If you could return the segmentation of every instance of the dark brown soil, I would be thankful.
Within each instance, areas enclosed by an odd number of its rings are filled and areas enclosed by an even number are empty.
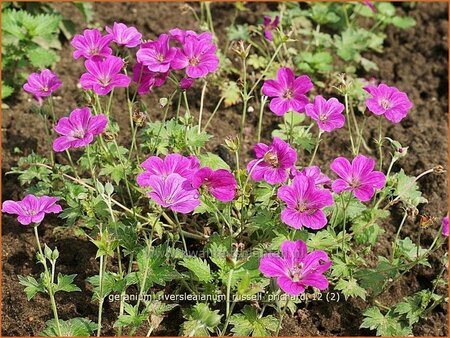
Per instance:
[[[380,66],[380,71],[372,75],[407,92],[415,106],[409,117],[397,125],[383,124],[387,135],[410,147],[409,156],[399,162],[394,171],[402,167],[409,175],[416,175],[439,164],[447,170],[448,138],[448,57],[447,39],[448,13],[447,3],[419,4],[409,12],[417,21],[417,26],[407,31],[388,27],[385,52],[369,56]],[[11,336],[35,335],[43,329],[45,321],[52,318],[48,300],[38,295],[28,303],[22,287],[18,282],[17,275],[38,275],[42,268],[35,263],[35,245],[33,235],[29,228],[21,226],[11,217],[4,216],[2,220],[3,256],[2,335]],[[76,283],[84,291],[56,296],[61,319],[79,316],[95,320],[97,311],[84,280],[98,271],[93,244],[66,233],[54,233],[54,227],[64,225],[60,219],[49,217],[40,227],[41,239],[60,248],[59,270],[64,273],[77,273]],[[32,103],[27,95],[21,93],[9,103],[10,108],[3,109],[2,124],[3,150],[2,158],[3,186],[2,199],[20,199],[22,191],[15,176],[4,176],[21,156],[29,154],[33,151],[44,154],[48,148],[40,118],[30,110]],[[362,311],[368,305],[361,301],[344,301],[338,302],[315,302],[300,310],[296,316],[285,320],[281,335],[373,335],[372,331],[359,329]],[[175,26],[192,29],[198,28],[191,14],[181,12],[182,4],[172,3],[149,4],[141,3],[95,3],[95,21],[102,25],[121,20],[137,27],[149,39]],[[61,52],[61,61],[54,67],[64,84],[58,94],[57,115],[66,115],[80,100],[76,86],[83,69],[82,62],[73,62],[71,46],[66,43]],[[447,174],[432,174],[420,180],[420,188],[429,202],[419,212],[439,219],[447,212]],[[435,268],[418,268],[399,281],[384,300],[387,305],[430,285],[437,272]],[[211,147],[215,150],[225,137],[238,133],[240,115],[239,108],[220,111],[209,131],[214,135]],[[447,307],[439,306],[427,317],[414,326],[414,334],[422,336],[448,336]],[[318,160],[326,169],[332,159],[340,155],[349,156],[346,132],[342,130],[325,137]],[[230,23],[232,4],[214,4],[212,8],[219,37],[223,36],[225,27]],[[386,252],[388,243],[392,240],[401,216],[394,213],[392,218],[383,225],[386,231],[376,247],[375,254]],[[162,335],[177,335],[181,313],[175,311],[163,324],[165,329],[155,333]],[[239,21],[254,23],[261,13],[275,4],[251,4],[252,11],[245,14]],[[83,19],[77,10],[69,4],[56,4],[61,11],[83,27]],[[105,317],[109,323],[104,334],[113,334],[111,327],[116,313],[106,304]],[[404,233],[416,239],[418,226],[416,220],[408,220]],[[367,142],[373,146],[373,139],[376,135],[375,121],[370,121],[365,134]],[[119,111],[112,111],[125,133],[128,129],[127,116]],[[165,92],[157,91],[146,98],[149,107],[157,107],[156,101]],[[438,228],[437,222],[434,227],[428,228],[423,236],[423,243],[430,242]],[[258,107],[249,117],[250,135],[255,134]],[[264,134],[267,139],[276,120],[268,113]],[[218,98],[212,93],[208,93],[210,100],[206,107],[208,117]],[[160,118],[159,108],[150,109],[152,119]],[[434,261],[444,253],[442,249],[435,254]],[[248,143],[255,141],[249,136]]]

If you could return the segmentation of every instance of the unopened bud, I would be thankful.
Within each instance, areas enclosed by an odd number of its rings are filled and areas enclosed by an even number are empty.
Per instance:
[[[233,42],[231,46],[231,50],[237,54],[240,58],[245,59],[248,57],[251,46],[252,45],[245,46],[245,44],[243,40],[238,41],[240,42]]]
[[[237,137],[230,137],[232,136],[225,138],[225,144],[228,149],[232,152],[235,152],[239,150],[240,149],[240,145],[239,138]]]
[[[106,142],[109,142],[114,140],[114,135],[110,132],[105,132],[104,131],[103,136]]]

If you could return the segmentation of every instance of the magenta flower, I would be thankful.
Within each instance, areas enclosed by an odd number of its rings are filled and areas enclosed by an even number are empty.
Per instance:
[[[309,101],[305,94],[314,87],[309,77],[305,75],[300,76],[296,78],[294,72],[289,68],[283,67],[278,70],[276,80],[266,80],[263,85],[262,90],[263,94],[270,97],[274,97],[271,101],[269,106],[271,111],[278,116],[282,116],[289,111],[299,112],[303,112],[306,105]]]
[[[169,74],[169,72],[163,73],[149,71],[147,67],[137,62],[133,67],[133,76],[132,80],[138,84],[138,87],[137,91],[139,95],[143,95],[148,93],[155,87],[159,87],[163,85],[166,81]]]
[[[111,55],[112,51],[108,44],[111,42],[111,35],[102,36],[100,31],[97,29],[87,29],[83,31],[83,35],[78,34],[74,36],[70,44],[76,49],[73,53],[74,59],[78,59],[81,57],[88,59],[100,60],[103,58]]]
[[[107,95],[114,87],[127,87],[131,81],[129,77],[120,73],[124,65],[124,62],[120,57],[110,56],[101,61],[87,60],[85,62],[85,66],[88,72],[83,74],[80,79],[80,83],[83,89],[90,89],[99,95]]]
[[[204,77],[209,73],[214,72],[218,69],[219,63],[219,59],[216,53],[216,46],[206,39],[199,39],[193,36],[186,36],[185,41],[182,48],[178,50],[175,57],[172,62],[172,68],[177,70],[182,69],[186,69],[186,75],[191,78],[200,78]]]
[[[375,192],[375,189],[381,189],[384,187],[386,180],[385,176],[382,172],[373,170],[375,166],[375,161],[372,159],[359,154],[353,160],[351,164],[345,157],[338,157],[331,163],[330,167],[340,178],[335,180],[332,185],[333,192],[339,193],[343,191],[351,191],[357,199],[363,202],[369,201],[373,196]]]
[[[185,90],[189,89],[193,84],[195,80],[190,78],[182,78],[180,81],[180,89]]]
[[[192,212],[200,203],[198,191],[192,187],[191,183],[185,178],[176,173],[172,173],[165,177],[157,175],[150,176],[147,180],[148,185],[154,190],[148,193],[149,197],[153,199],[158,204],[173,211],[185,214]]]
[[[14,201],[10,200],[4,201],[2,207],[2,211],[5,213],[18,215],[18,219],[19,223],[26,225],[33,223],[37,224],[41,223],[45,216],[45,214],[52,213],[60,213],[62,210],[61,206],[57,204],[58,198],[56,197],[43,196],[39,197],[30,194],[26,196],[23,200],[19,201]]]
[[[314,181],[315,185],[319,187],[322,186],[330,184],[331,182],[330,178],[327,175],[323,174],[318,166],[310,166],[304,168],[300,171],[294,168],[291,169],[291,177],[293,178],[296,176],[301,175],[312,178]]]
[[[310,117],[317,122],[318,126],[321,131],[330,132],[336,129],[342,128],[345,123],[345,118],[342,113],[344,109],[344,105],[339,102],[336,98],[331,98],[327,101],[321,96],[319,95],[315,97],[314,104],[310,103],[305,106],[305,111],[306,115]]]
[[[377,86],[370,85],[363,88],[373,97],[366,99],[366,105],[369,110],[376,115],[384,115],[387,119],[393,123],[398,123],[407,116],[408,112],[413,106],[406,93],[400,91],[395,87],[390,87],[384,84]]]
[[[323,228],[327,223],[327,219],[325,214],[322,210],[324,207],[333,205],[334,201],[330,190],[320,188],[315,185],[314,179],[303,175],[297,175],[292,181],[291,185],[287,186],[283,186],[278,189],[277,196],[286,203],[287,207],[281,212],[281,220],[286,224],[293,228],[298,229],[305,227],[310,228],[315,230]]]
[[[201,186],[205,187],[208,192],[218,200],[224,202],[228,202],[234,199],[236,194],[237,183],[232,173],[227,170],[223,169],[219,169],[215,171],[208,167],[204,167],[199,170],[195,173],[193,177],[192,182],[193,187],[197,189],[201,187]]]
[[[281,246],[282,257],[275,254],[267,254],[262,257],[260,261],[259,269],[262,274],[267,277],[273,277],[277,278],[277,283],[284,292],[290,295],[296,296],[304,292],[306,287],[310,286],[323,290],[327,289],[329,284],[327,279],[323,274],[332,264],[328,256],[324,251],[316,250],[308,253],[306,243],[298,239],[298,241],[284,241]]]
[[[263,180],[270,184],[276,184],[285,182],[288,177],[288,170],[294,165],[297,160],[297,154],[295,150],[289,146],[289,144],[278,138],[274,137],[271,145],[267,145],[262,143],[258,143],[254,147],[255,154],[257,159],[250,161],[247,167],[247,170],[250,174],[252,179],[256,181],[261,181]]]
[[[89,144],[93,141],[95,135],[99,135],[105,130],[108,120],[106,116],[102,114],[94,116],[91,114],[91,110],[88,107],[75,109],[71,112],[69,117],[64,117],[59,120],[54,129],[61,136],[54,140],[53,145],[53,150],[56,152],[61,152],[71,148],[78,148],[83,147]]]
[[[169,46],[169,36],[166,34],[161,34],[157,40],[153,41],[147,42],[141,45],[136,55],[138,62],[148,67],[149,70],[153,72],[160,72],[164,73],[169,71],[173,60],[177,52],[177,48]]]
[[[448,223],[448,216],[447,216],[442,219],[442,234],[443,236],[447,236],[447,238],[449,234]]]
[[[191,181],[194,175],[199,169],[200,164],[198,160],[195,156],[185,157],[179,154],[173,153],[165,156],[164,160],[156,156],[151,156],[140,165],[146,170],[137,176],[137,182],[140,186],[145,187],[150,186],[150,178],[155,175],[159,176],[166,177],[173,173],[175,173],[188,180]]]
[[[142,34],[138,32],[138,30],[134,27],[127,27],[125,24],[121,23],[114,22],[113,27],[106,27],[106,31],[108,32],[108,35],[113,42],[120,46],[124,46],[130,48],[138,46],[141,42]]]
[[[48,97],[61,86],[62,82],[55,73],[48,69],[45,69],[38,73],[33,73],[28,76],[27,82],[23,85],[23,89],[29,93],[31,93],[37,101],[41,104],[43,97]]]
[[[270,16],[264,16],[263,19],[263,24],[264,34],[267,40],[272,41],[273,41],[273,35],[272,31],[276,29],[278,27],[279,23],[279,16],[276,16],[272,21]]]
[[[212,33],[210,32],[205,32],[199,33],[199,34],[191,30],[183,30],[178,28],[174,28],[169,31],[170,37],[174,40],[178,41],[179,43],[184,44],[187,36],[194,37],[198,39],[199,40],[204,40],[207,42],[212,42]]]

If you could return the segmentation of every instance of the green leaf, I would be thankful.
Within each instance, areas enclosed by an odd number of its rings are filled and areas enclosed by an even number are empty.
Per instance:
[[[376,330],[376,334],[379,336],[407,336],[412,333],[411,328],[406,327],[401,325],[401,323],[393,315],[390,310],[386,315],[383,315],[377,307],[373,307],[366,310],[363,314],[365,318],[364,319],[360,327],[363,328],[368,328],[372,330]]]
[[[66,321],[64,320],[59,320],[59,323],[61,331],[61,336],[89,336],[97,329],[97,325],[93,322],[87,319],[86,318],[73,318]],[[46,327],[40,334],[39,332],[39,336],[59,336],[57,324],[56,320],[53,319],[46,322]]]
[[[395,276],[399,270],[398,266],[398,260],[394,260],[394,263],[390,262],[387,258],[380,256],[378,258],[378,265],[373,269],[362,269],[357,272],[354,276],[359,280],[361,287],[367,290],[371,289],[375,295],[380,294],[383,290],[385,283]]]
[[[307,244],[308,248],[323,250],[330,252],[334,250],[338,245],[338,244],[335,237],[327,230],[322,230],[315,233],[311,233],[309,238],[308,239]]]
[[[272,333],[276,332],[278,321],[276,318],[271,315],[264,317],[260,318],[259,319],[255,308],[247,305],[241,310],[242,314],[234,314],[230,319],[230,324],[234,326],[231,330],[235,336],[268,336]]]
[[[24,277],[19,275],[18,278],[21,285],[25,286],[24,290],[27,296],[27,299],[30,300],[37,294],[35,293],[41,292],[45,293],[47,291],[46,290],[43,284],[42,277],[37,280],[33,277],[29,276]]]
[[[350,297],[359,297],[363,299],[364,301],[366,298],[366,294],[367,294],[366,290],[359,286],[356,279],[352,278],[347,279],[349,280],[341,279],[339,280],[335,287],[338,290],[342,291],[346,300]]]
[[[398,240],[398,249],[396,252],[396,257],[403,257],[407,258],[410,262],[416,261],[418,258],[423,256],[427,251],[427,250],[421,247],[418,248],[417,244],[412,241],[409,237],[407,237],[401,240]],[[418,263],[426,266],[431,267],[430,263],[429,263],[425,257],[421,258]]]
[[[121,315],[119,316],[117,320],[114,324],[114,327],[123,327],[125,326],[138,327],[147,319],[148,315],[145,311],[141,313],[140,314],[139,309],[137,305],[133,306],[127,303],[124,303],[124,309],[126,313],[127,314]]]
[[[116,184],[117,185],[119,184],[121,180],[125,178],[125,173],[126,171],[124,167],[119,163],[115,163],[114,165],[112,164],[105,164],[101,170],[100,172],[100,176],[106,176],[111,178]]]
[[[206,166],[209,167],[214,170],[221,169],[225,169],[230,170],[230,168],[228,164],[219,156],[215,154],[208,152],[209,153],[199,155],[199,159],[202,166]]]
[[[235,81],[227,81],[222,85],[221,90],[221,96],[224,97],[224,105],[225,107],[229,107],[234,105],[240,102],[242,98],[240,89]]]
[[[32,65],[33,66],[37,68],[44,68],[50,66],[55,63],[58,59],[57,55],[53,50],[45,49],[41,47],[38,46],[28,50],[27,56],[29,60]]]
[[[182,324],[181,335],[190,336],[210,336],[210,332],[214,332],[215,328],[220,324],[220,320],[223,315],[219,315],[219,310],[214,311],[210,310],[207,304],[199,303],[194,306],[188,313],[186,317],[187,321]]]
[[[61,291],[70,292],[81,291],[81,289],[73,283],[74,280],[76,276],[76,274],[68,275],[64,275],[60,273],[58,273],[57,279],[57,283],[54,290],[56,292]]]
[[[415,177],[411,177],[406,175],[403,169],[393,177],[397,183],[394,192],[394,196],[396,196],[408,206],[416,207],[420,204],[429,202],[422,196],[422,194],[419,190]]]
[[[14,90],[12,86],[6,85],[2,80],[2,100],[6,99],[7,97],[11,96]]]
[[[209,282],[212,278],[211,274],[210,267],[207,262],[198,257],[191,256],[187,256],[179,264],[185,267],[189,270],[194,273],[194,274],[200,282]]]
[[[242,40],[247,41],[251,38],[250,37],[249,29],[247,24],[245,24],[241,25],[231,26],[227,28],[227,33],[229,40]]]
[[[414,18],[406,16],[405,17],[395,16],[392,20],[392,24],[402,29],[407,29],[415,26],[416,24],[416,22]]]

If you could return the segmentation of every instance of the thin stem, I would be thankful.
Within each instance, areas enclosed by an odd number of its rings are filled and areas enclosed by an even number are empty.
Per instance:
[[[200,104],[199,116],[198,125],[198,134],[202,133],[201,132],[202,119],[204,103],[204,99],[207,86],[207,82],[205,80],[202,90]]]
[[[113,88],[110,93],[108,102],[107,107],[106,113],[108,117],[110,114],[111,107],[112,103],[112,99],[114,94],[114,88]]]
[[[249,96],[247,90],[247,68],[246,59],[244,56],[242,59],[242,74],[243,90],[242,94],[243,102],[243,106],[241,123],[240,130],[240,137],[241,145],[243,142],[243,136],[246,119],[248,100],[249,102]]]
[[[186,243],[184,235],[176,212],[174,214],[176,223],[180,232],[181,239],[182,239],[184,249],[186,254],[188,252]]]
[[[261,139],[262,125],[264,109],[266,103],[268,99],[268,97],[264,95],[261,98],[261,103],[259,115],[258,128],[258,135],[257,142],[259,143]]]
[[[99,277],[99,285],[100,289],[99,294],[99,304],[98,313],[97,332],[97,336],[98,338],[101,334],[101,329],[102,315],[104,300],[104,294],[103,296],[104,288],[103,281],[105,272],[105,268],[107,259],[107,256],[102,255],[101,257],[100,255]]]
[[[211,121],[217,112],[220,106],[225,98],[226,97],[221,97],[215,108],[213,112],[209,118],[204,128],[202,129],[205,131],[209,125]]]
[[[351,142],[352,154],[355,155],[355,147],[352,134],[352,130],[350,121],[350,117],[348,99],[348,95],[346,92],[344,97],[345,99],[345,105],[346,117],[348,126],[349,136]]]
[[[285,304],[283,308],[283,311],[281,312],[279,321],[277,327],[276,331],[275,336],[279,336],[279,334],[284,317],[286,313],[287,306],[289,302],[289,298],[288,296]],[[280,308],[279,310],[281,310]]]
[[[407,210],[404,210],[404,214],[402,220],[400,224],[394,240],[391,255],[391,260],[392,262],[395,256],[395,254],[396,248],[399,236],[403,226],[406,220],[408,215]]]
[[[61,327],[60,328],[59,318],[57,310],[56,303],[54,296],[53,284],[54,272],[53,263],[52,265],[52,271],[51,280],[49,285],[46,285],[49,295],[53,314],[56,322],[56,325],[58,336],[62,336]],[[42,249],[39,238],[38,230],[38,226],[34,226],[34,232],[36,241],[41,258],[41,262],[42,262],[44,266],[45,273],[47,276],[51,276],[50,275],[47,265],[46,259],[42,250]]]
[[[79,178],[76,168],[73,161],[70,153],[69,150],[65,149],[67,150],[65,151],[67,155],[69,162],[76,177]]]
[[[227,283],[226,298],[226,318],[229,318],[230,314],[230,302],[231,286],[234,269],[231,269],[229,272]]]
[[[382,140],[382,120],[380,116],[379,118],[379,135],[377,143],[379,155],[379,168],[380,172],[382,170],[383,162],[383,156],[382,145],[383,147]]]
[[[312,157],[309,163],[309,165],[310,167],[313,163],[318,149],[320,144],[321,138],[322,132],[323,134],[322,130],[319,130],[319,131],[316,142],[315,149],[314,149]]]

